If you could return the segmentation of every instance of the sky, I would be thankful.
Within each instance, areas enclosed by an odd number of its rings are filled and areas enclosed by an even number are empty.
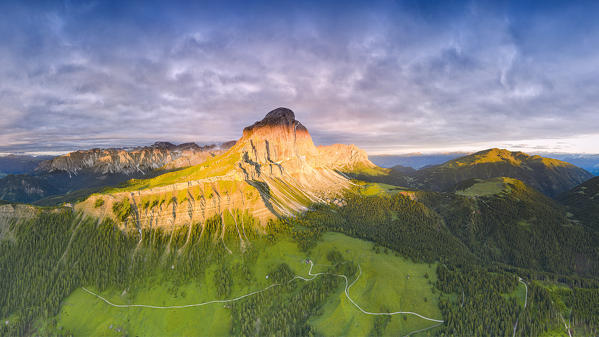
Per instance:
[[[599,37],[598,2],[564,1],[513,2],[465,1],[270,1],[161,2],[89,1],[5,1],[0,1],[0,153],[56,153],[95,147],[146,145],[158,141],[210,143],[239,139],[242,128],[262,118],[268,111],[281,106],[290,108],[309,130],[316,144],[353,143],[373,154],[472,151],[495,147],[534,152],[599,153]]]

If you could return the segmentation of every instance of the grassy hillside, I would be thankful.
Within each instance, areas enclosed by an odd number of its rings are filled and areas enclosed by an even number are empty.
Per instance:
[[[373,182],[378,182],[418,189],[438,191],[453,191],[459,183],[472,179],[485,179],[503,177],[508,177],[521,180],[530,186],[551,197],[555,197],[588,179],[592,177],[590,173],[569,163],[554,159],[542,157],[537,155],[533,156],[520,152],[511,152],[507,150],[494,148],[454,159],[439,165],[425,167],[413,172],[404,170],[400,167],[388,169],[387,173],[371,174],[365,173],[356,175],[357,179]]]
[[[462,182],[456,185],[456,194],[471,197],[476,197],[497,195],[501,193],[509,194],[511,191],[510,185],[516,184],[517,179],[502,177],[498,177],[484,180],[482,179],[473,179]]]
[[[366,184],[358,188],[361,193],[350,193],[334,205],[313,204],[308,212],[270,222],[259,232],[256,219],[245,211],[221,214],[187,226],[120,231],[113,222],[83,219],[67,210],[44,210],[38,218],[11,225],[11,240],[0,241],[0,269],[5,272],[0,280],[0,319],[10,322],[0,328],[0,335],[115,335],[196,334],[273,335],[404,335],[416,329],[431,327],[434,323],[406,315],[370,317],[359,311],[345,298],[343,278],[324,274],[308,282],[292,279],[295,274],[308,278],[308,257],[316,264],[312,272],[343,274],[353,281],[360,276],[348,293],[360,306],[369,311],[413,311],[432,318],[444,320],[444,324],[428,332],[462,336],[511,335],[517,320],[517,336],[532,336],[562,328],[554,316],[561,309],[549,291],[531,281],[551,280],[563,284],[572,291],[570,317],[578,329],[594,332],[599,323],[594,308],[597,288],[596,240],[585,228],[567,220],[564,210],[552,200],[513,178],[495,178],[487,180],[470,180],[459,185],[458,192],[464,194],[408,191],[390,185]],[[181,309],[114,308],[81,289],[82,285],[118,304],[178,305],[234,297],[262,289],[274,283],[284,284],[237,302]],[[523,308],[522,286],[517,277],[522,277],[529,286],[528,308]]]
[[[362,275],[352,288],[350,293],[353,299],[366,310],[374,312],[413,311],[428,317],[440,319],[441,315],[438,306],[438,294],[433,293],[433,285],[436,281],[435,264],[416,263],[398,256],[391,251],[374,251],[372,243],[362,240],[354,239],[338,233],[326,233],[319,244],[310,252],[310,256],[326,256],[326,252],[336,248],[343,253],[345,258],[359,263],[362,270]],[[316,331],[328,336],[349,335],[353,336],[373,334],[377,319],[359,312],[346,298],[342,292],[329,298],[322,310],[323,314],[311,320],[311,324],[315,327]],[[391,317],[382,331],[382,335],[404,335],[417,329],[422,329],[436,324],[410,315],[399,315]]]
[[[107,189],[104,193],[113,193],[125,191],[130,191],[157,187],[180,183],[212,177],[216,177],[224,175],[228,173],[234,168],[234,164],[241,159],[239,153],[232,151],[210,158],[201,164],[172,172],[166,173],[150,179],[133,179],[128,181],[117,188]]]
[[[365,196],[373,196],[385,194],[391,194],[404,191],[408,191],[408,189],[401,187],[393,185],[382,183],[368,183],[357,181],[356,182],[360,188],[358,190],[359,193]]]
[[[267,325],[270,332],[277,335],[312,331],[326,333],[328,317],[348,317],[347,328],[366,336],[376,325],[379,332],[391,335],[408,333],[412,329],[427,327],[429,322],[419,319],[394,317],[382,328],[374,317],[365,317],[344,299],[344,280],[339,277],[323,275],[309,282],[297,280],[279,289],[226,306],[221,304],[175,311],[158,312],[154,309],[137,308],[127,309],[111,307],[79,288],[83,286],[102,294],[115,303],[139,303],[161,305],[187,304],[206,300],[230,298],[263,288],[275,282],[284,282],[286,274],[308,276],[309,265],[304,262],[308,256],[315,263],[314,272],[332,272],[346,275],[352,282],[357,276],[358,264],[362,272],[349,294],[367,310],[416,310],[420,313],[437,319],[441,318],[433,288],[435,277],[434,265],[413,263],[392,253],[373,248],[373,244],[334,233],[327,234],[308,252],[298,249],[297,241],[290,230],[271,225],[266,236],[250,231],[251,218],[244,214],[246,245],[239,245],[239,235],[230,216],[215,217],[201,226],[183,227],[169,233],[160,229],[125,232],[117,231],[110,222],[99,223],[75,216],[67,211],[55,212],[49,210],[41,214],[39,218],[13,226],[15,240],[0,242],[0,266],[11,276],[0,279],[0,288],[5,295],[0,300],[0,318],[9,322],[0,332],[9,335],[22,335],[37,331],[43,335],[75,334],[80,335],[121,335],[126,332],[138,335],[191,334],[222,335],[234,330],[239,334],[251,334],[243,327],[252,326],[258,321],[275,320]]]

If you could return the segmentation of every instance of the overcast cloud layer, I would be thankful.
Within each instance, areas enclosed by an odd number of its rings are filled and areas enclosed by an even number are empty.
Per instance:
[[[585,3],[553,5],[549,2],[503,5],[442,1],[440,5],[426,5],[425,1],[344,3],[338,6],[321,2],[284,3],[224,2],[190,5],[143,2],[132,4],[75,1],[37,4],[1,3],[0,13],[0,152],[68,151],[80,148],[148,144],[158,140],[206,143],[238,139],[242,129],[278,106],[291,107],[318,144],[354,143],[373,153],[470,150],[494,146],[542,151],[599,152],[599,20],[595,20],[599,6]]]

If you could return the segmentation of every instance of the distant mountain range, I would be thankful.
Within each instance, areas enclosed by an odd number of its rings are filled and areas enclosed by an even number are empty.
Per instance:
[[[453,153],[413,154],[391,155],[372,155],[368,158],[378,166],[389,168],[397,165],[419,169],[428,166],[437,165],[453,159],[472,154],[465,152],[451,152]],[[533,153],[541,156],[561,160],[582,168],[595,175],[599,175],[599,154],[575,154],[553,153]]]
[[[39,172],[65,172],[73,174],[86,170],[96,173],[105,174],[121,174],[143,173],[157,169],[173,169],[196,165],[203,162],[209,158],[224,152],[234,145],[235,141],[217,145],[198,146],[194,143],[186,143],[177,145],[167,142],[157,142],[150,146],[127,149],[95,149],[73,152],[41,162],[35,170]]]
[[[533,156],[520,152],[512,152],[507,150],[494,148],[457,158],[438,165],[430,165],[417,170],[411,170],[403,166],[395,166],[389,169],[386,174],[373,175],[357,172],[357,178],[375,182],[383,182],[418,189],[437,191],[453,191],[460,182],[471,179],[487,179],[497,177],[509,177],[521,180],[528,185],[549,196],[556,197],[592,177],[588,171],[566,162],[537,155]]]
[[[30,173],[34,171],[39,165],[42,162],[53,158],[53,156],[41,156],[19,155],[11,154],[4,156],[0,156],[0,178],[9,174],[21,174]]]
[[[533,156],[520,152],[514,152],[494,148],[451,160],[443,164],[424,168],[409,176],[414,179],[411,185],[420,189],[439,190],[445,191],[453,189],[460,181],[476,178],[485,179],[504,176],[518,179],[535,188],[546,195],[554,197],[593,177],[590,173],[567,162],[539,156]]]
[[[447,161],[469,154],[465,152],[455,152],[453,153],[425,154],[386,155],[373,155],[369,156],[370,160],[377,165],[381,167],[388,168],[400,165],[406,167],[410,167],[414,169],[419,169],[428,166],[441,164]]]
[[[474,178],[484,179],[503,176],[519,179],[549,196],[555,197],[592,177],[589,172],[560,160],[497,149],[488,150],[465,156],[459,153],[427,155],[379,156],[368,157],[364,151],[352,145],[314,146],[307,129],[296,120],[292,110],[281,108],[272,111],[262,120],[246,128],[240,140],[217,145],[199,146],[193,143],[176,145],[166,142],[158,142],[150,146],[127,149],[112,148],[77,151],[53,158],[42,157],[10,156],[0,158],[0,164],[10,175],[0,180],[0,199],[21,202],[34,202],[45,205],[78,200],[107,186],[114,186],[130,179],[151,178],[167,172],[206,163],[201,169],[203,177],[210,177],[210,171],[240,175],[237,179],[251,181],[255,178],[263,182],[267,172],[279,182],[286,181],[284,191],[294,184],[302,187],[303,193],[290,192],[278,202],[281,209],[296,209],[306,206],[306,200],[319,200],[312,194],[328,184],[317,185],[315,181],[339,176],[336,172],[373,181],[382,181],[411,188],[444,191],[451,190],[461,181]],[[592,169],[599,156],[583,155],[563,155],[570,161],[581,162]],[[212,163],[211,158],[218,158],[227,165]],[[268,193],[279,191],[271,182]],[[325,166],[330,172],[324,175],[320,173]],[[295,196],[307,193],[297,201]],[[226,153],[226,159],[219,158]]]

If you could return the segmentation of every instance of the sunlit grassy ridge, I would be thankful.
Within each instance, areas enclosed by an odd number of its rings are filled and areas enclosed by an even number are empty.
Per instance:
[[[342,170],[343,172],[355,175],[378,176],[384,176],[390,173],[391,169],[374,166],[375,167],[368,166],[362,163],[357,163],[350,168],[346,170]]]
[[[503,149],[493,148],[488,150],[482,151],[469,156],[461,157],[447,162],[441,165],[442,167],[451,168],[463,167],[480,164],[503,162],[506,162],[516,166],[520,166],[524,164],[533,163],[541,163],[546,166],[551,167],[574,167],[574,165],[555,159],[547,158],[536,155],[532,156],[522,152],[513,152]]]
[[[211,158],[201,164],[176,171],[167,173],[150,179],[132,179],[122,186],[105,190],[104,193],[114,193],[128,191],[139,190],[196,180],[212,177],[216,177],[225,175],[233,170],[235,163],[241,159],[241,155],[237,152],[229,151],[228,152]]]

